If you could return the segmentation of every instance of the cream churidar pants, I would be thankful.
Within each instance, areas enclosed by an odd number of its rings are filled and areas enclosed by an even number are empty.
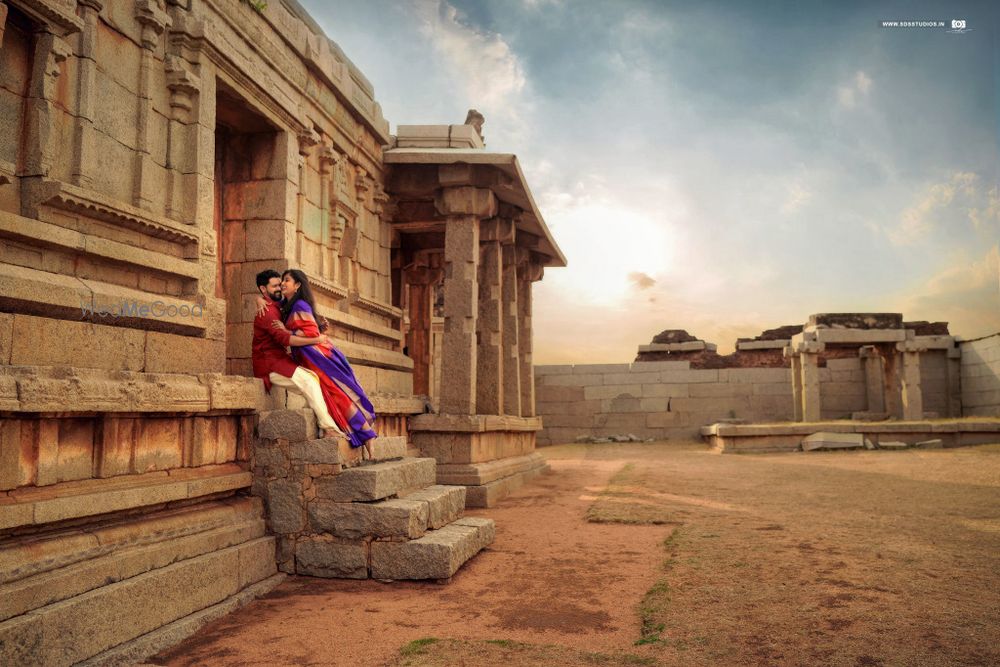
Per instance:
[[[269,377],[271,384],[304,396],[311,409],[315,412],[320,429],[334,429],[341,432],[331,417],[323,396],[320,383],[314,372],[302,367],[297,367],[291,379],[274,372],[270,373]]]

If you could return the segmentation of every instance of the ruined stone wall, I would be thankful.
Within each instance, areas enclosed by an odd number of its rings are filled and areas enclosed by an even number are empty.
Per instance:
[[[850,350],[851,355],[843,358],[825,358],[826,366],[819,369],[819,375],[821,386],[821,419],[849,419],[853,412],[867,411],[867,393],[865,377],[861,363],[855,350]]]
[[[1000,416],[1000,333],[992,336],[960,342],[961,358],[961,382],[962,412],[963,416]]]
[[[537,411],[542,418],[544,429],[538,433],[538,443],[546,445],[572,441],[579,436],[601,437],[631,434],[641,438],[689,437],[697,438],[701,425],[732,418],[754,421],[784,421],[794,419],[790,370],[781,368],[691,369],[687,361],[658,361],[627,364],[544,366],[535,366]]]

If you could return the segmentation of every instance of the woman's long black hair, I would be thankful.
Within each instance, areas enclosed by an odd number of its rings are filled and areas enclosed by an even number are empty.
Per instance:
[[[300,270],[296,269],[287,269],[281,276],[283,282],[286,276],[291,275],[294,281],[300,284],[299,289],[293,297],[287,300],[281,309],[282,319],[286,321],[294,305],[299,300],[303,300],[309,305],[312,310],[314,318],[318,320],[318,316],[315,303],[306,274]]]

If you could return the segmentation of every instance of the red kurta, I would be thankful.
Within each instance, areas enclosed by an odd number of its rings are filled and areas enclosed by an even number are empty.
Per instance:
[[[268,303],[264,312],[255,317],[253,328],[252,355],[253,370],[255,377],[262,378],[266,390],[270,392],[271,384],[269,378],[270,372],[275,372],[285,377],[291,377],[298,366],[292,359],[286,350],[291,334],[287,330],[273,328],[272,322],[281,321],[280,312],[277,303],[272,301]]]

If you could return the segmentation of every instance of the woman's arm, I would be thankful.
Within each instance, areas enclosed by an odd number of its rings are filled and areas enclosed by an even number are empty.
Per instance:
[[[289,345],[292,347],[297,347],[320,344],[325,341],[325,336],[309,337],[305,337],[292,334],[289,339]]]
[[[297,347],[320,344],[327,341],[326,336],[322,335],[311,337],[303,336],[298,333],[290,334],[289,341],[289,345],[292,347]],[[283,330],[287,331],[287,329],[282,322],[275,320],[271,325],[277,330]]]

